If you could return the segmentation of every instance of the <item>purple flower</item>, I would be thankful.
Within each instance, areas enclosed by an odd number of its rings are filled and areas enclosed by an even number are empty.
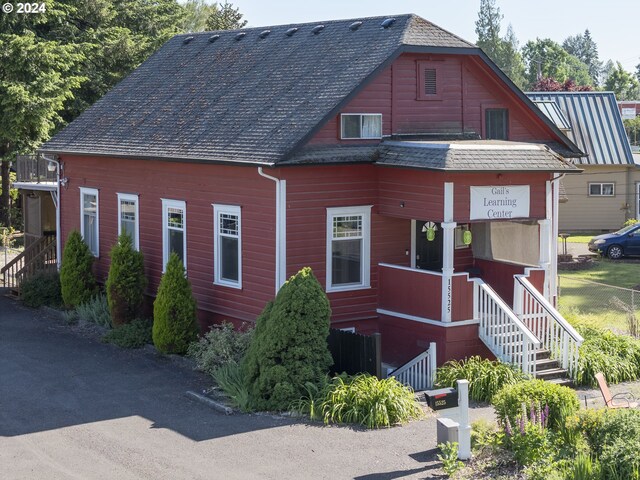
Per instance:
[[[506,416],[505,425],[505,431],[508,437],[512,436],[512,430],[509,418],[507,417]]]

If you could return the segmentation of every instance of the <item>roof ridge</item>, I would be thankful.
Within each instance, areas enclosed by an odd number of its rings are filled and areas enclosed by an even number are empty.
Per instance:
[[[427,24],[431,27],[441,31],[469,45],[469,47],[480,48],[476,45],[461,37],[420,16],[415,14],[410,14],[410,24],[406,30],[405,28],[405,34],[403,37],[403,44],[405,38],[407,34],[407,29],[411,28],[413,21],[418,20]]]

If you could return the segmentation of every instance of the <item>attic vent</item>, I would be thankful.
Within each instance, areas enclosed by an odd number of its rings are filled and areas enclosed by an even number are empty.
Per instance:
[[[264,30],[259,34],[259,38],[263,39],[267,37],[271,32],[271,30]]]
[[[381,24],[381,28],[387,29],[387,28],[391,27],[396,20],[395,18],[386,18]]]
[[[183,40],[183,44],[187,44],[191,42],[194,38],[193,36],[189,36],[187,37]]]
[[[237,34],[236,33],[235,40],[239,41],[240,40],[246,36],[246,34],[245,32],[241,32]]]
[[[362,21],[357,21],[350,24],[349,29],[353,31],[355,31],[359,29],[363,23]]]
[[[430,68],[424,68],[424,95],[437,95],[436,78],[436,69]]]
[[[290,37],[298,31],[298,28],[296,27],[292,28],[291,28],[286,31],[286,35]]]
[[[214,35],[213,35],[208,39],[209,43],[212,43],[216,41],[220,38],[220,35],[216,35],[218,34]]]
[[[312,30],[313,33],[316,34],[320,33],[325,27],[325,25],[316,25]]]

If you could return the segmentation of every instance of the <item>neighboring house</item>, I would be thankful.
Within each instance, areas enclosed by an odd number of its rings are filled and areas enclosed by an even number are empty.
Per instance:
[[[628,218],[640,218],[640,171],[634,161],[631,149],[613,92],[593,92],[532,92],[527,94],[587,156],[572,161],[585,171],[579,176],[566,176],[562,182],[567,201],[561,202],[559,214],[559,228],[564,231],[587,230],[594,231],[619,229]]]
[[[40,149],[45,158],[61,161],[60,241],[79,228],[96,257],[96,273],[101,280],[107,276],[110,250],[119,232],[128,231],[144,255],[150,295],[154,294],[170,252],[176,252],[186,265],[203,325],[224,321],[252,322],[289,276],[310,265],[330,298],[333,326],[363,333],[381,332],[384,361],[397,365],[424,351],[432,340],[438,343],[438,361],[480,353],[520,362],[536,353],[509,306],[524,283],[513,276],[523,274],[553,302],[556,273],[555,211],[558,197],[558,174],[580,171],[563,157],[582,156],[582,152],[475,46],[417,16],[405,15],[392,19],[370,18],[182,35],[175,37],[106,95]],[[516,307],[523,309],[522,297],[516,297]],[[552,325],[552,316],[539,325]]]
[[[640,101],[621,100],[617,102],[623,120],[633,119],[640,115]]]

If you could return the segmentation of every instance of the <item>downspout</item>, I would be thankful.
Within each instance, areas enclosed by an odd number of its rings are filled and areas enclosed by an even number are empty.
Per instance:
[[[557,267],[558,249],[559,219],[559,184],[566,174],[561,174],[560,176],[554,177],[551,181],[552,186],[553,204],[552,234],[551,249],[550,296],[550,303],[556,307],[557,307],[558,286],[558,272]]]
[[[61,248],[62,235],[61,228],[61,215],[60,180],[61,180],[60,175],[61,166],[59,161],[54,159],[50,159],[43,155],[43,159],[47,162],[52,163],[56,165],[56,196],[55,200],[56,214],[56,248],[57,268],[59,271],[61,264],[62,257]]]
[[[263,172],[263,167],[258,167],[258,174],[263,177],[275,182],[276,186],[276,236],[275,240],[276,244],[275,251],[276,260],[275,271],[275,293],[277,294],[280,288],[286,282],[286,180],[282,180]]]

